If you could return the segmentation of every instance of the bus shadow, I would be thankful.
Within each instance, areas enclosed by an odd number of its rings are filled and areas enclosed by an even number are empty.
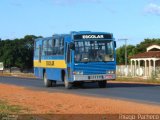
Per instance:
[[[73,84],[72,89],[86,89],[89,88],[87,89],[94,88],[98,88],[98,84],[94,83],[84,83],[83,85]],[[61,87],[65,87],[64,83],[58,83],[57,82],[56,87],[61,88]]]
[[[160,86],[160,84],[152,84],[154,85],[150,84],[136,83],[107,83],[106,89],[107,88],[126,88],[141,87],[155,87]],[[98,88],[99,90],[99,87],[97,83],[84,83],[84,85],[82,86],[75,86],[75,88],[79,89],[83,88],[84,89],[94,89]],[[106,88],[102,88],[100,89],[104,89]]]
[[[160,84],[151,84],[137,83],[109,83],[108,86],[109,88],[113,88],[117,87],[115,88],[119,87],[124,88],[137,87],[155,87],[160,86]]]

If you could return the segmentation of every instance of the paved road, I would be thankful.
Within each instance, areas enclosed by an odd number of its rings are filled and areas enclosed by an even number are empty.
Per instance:
[[[143,102],[151,104],[156,104],[160,105],[160,85],[150,85],[138,84],[120,83],[109,83],[107,87],[108,88],[98,88],[98,85],[95,83],[90,83],[84,84],[84,87],[82,88],[77,88],[69,90],[65,89],[63,84],[62,83],[58,83],[57,87],[45,88],[43,85],[43,81],[39,79],[20,78],[12,77],[0,77],[0,83],[10,84],[14,85],[21,86],[31,89],[42,91],[55,92],[60,92],[76,94],[91,96],[102,97],[112,98],[119,99],[124,99],[139,102]]]

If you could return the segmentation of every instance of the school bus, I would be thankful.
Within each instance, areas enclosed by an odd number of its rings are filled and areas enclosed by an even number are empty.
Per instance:
[[[79,32],[72,32],[68,34],[56,34],[50,37],[44,38],[39,38],[35,40],[34,47],[34,73],[36,77],[43,79],[45,87],[57,86],[56,85],[57,82],[60,81],[64,82],[65,87],[69,89],[73,87],[74,84],[81,84],[85,82],[98,82],[99,87],[101,88],[105,88],[108,80],[112,80],[116,79],[116,52],[115,54],[116,43],[112,33],[102,32],[81,31]]]

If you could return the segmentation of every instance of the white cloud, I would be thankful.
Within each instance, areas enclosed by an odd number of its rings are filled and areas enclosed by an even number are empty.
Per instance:
[[[145,13],[152,14],[160,16],[160,5],[154,4],[155,3],[151,3],[145,7]]]

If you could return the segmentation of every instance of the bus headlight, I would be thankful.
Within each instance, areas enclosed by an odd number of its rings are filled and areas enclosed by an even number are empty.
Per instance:
[[[83,71],[74,71],[73,74],[76,75],[83,75]]]
[[[110,74],[115,74],[115,71],[113,70],[109,70],[105,73]]]

